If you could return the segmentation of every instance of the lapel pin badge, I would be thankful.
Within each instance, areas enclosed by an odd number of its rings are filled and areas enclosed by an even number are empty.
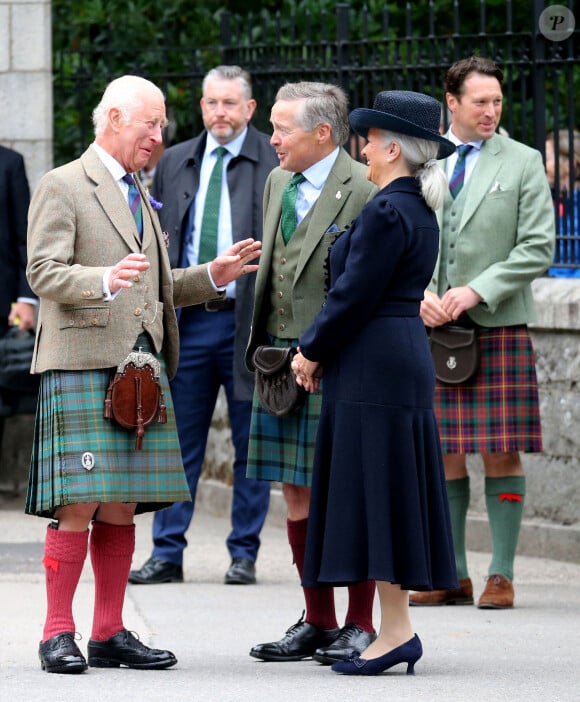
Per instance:
[[[337,200],[340,200],[342,198],[342,194],[340,190],[336,192],[336,196],[335,196]]]

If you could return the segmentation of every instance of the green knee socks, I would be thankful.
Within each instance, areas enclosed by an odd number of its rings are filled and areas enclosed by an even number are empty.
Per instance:
[[[485,478],[485,493],[492,543],[492,560],[489,567],[488,575],[500,574],[513,581],[513,569],[523,511],[525,492],[525,476],[508,476],[500,478]]]
[[[470,482],[469,477],[445,481],[446,485],[449,505],[457,573],[458,580],[464,579],[468,577],[465,540],[465,535],[466,517],[470,499]]]

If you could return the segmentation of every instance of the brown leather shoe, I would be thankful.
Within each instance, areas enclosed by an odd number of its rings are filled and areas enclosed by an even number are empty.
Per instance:
[[[485,588],[478,602],[478,608],[487,609],[503,609],[513,607],[514,603],[514,590],[511,580],[500,574],[493,574],[488,576]]]
[[[416,592],[410,595],[409,602],[410,606],[432,606],[455,605],[470,605],[474,603],[472,582],[470,578],[466,578],[459,580],[459,588],[453,589]]]

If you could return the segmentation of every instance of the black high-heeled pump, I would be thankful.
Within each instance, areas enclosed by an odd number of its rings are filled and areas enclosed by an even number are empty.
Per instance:
[[[414,675],[414,665],[421,657],[423,652],[421,642],[416,633],[413,638],[384,655],[373,659],[363,659],[358,652],[354,651],[348,660],[334,662],[331,667],[334,672],[350,675],[377,675],[400,663],[407,663],[407,675]]]

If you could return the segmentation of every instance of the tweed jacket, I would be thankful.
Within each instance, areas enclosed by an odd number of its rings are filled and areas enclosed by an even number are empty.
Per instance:
[[[16,151],[0,146],[0,244],[2,252],[0,259],[0,317],[5,319],[9,316],[11,304],[19,297],[35,298],[26,280],[26,237],[27,217],[30,195],[23,157]]]
[[[80,158],[48,173],[41,180],[32,199],[29,214],[27,275],[31,288],[41,298],[36,340],[31,370],[36,373],[50,369],[77,370],[114,367],[130,352],[139,334],[149,328],[157,352],[163,352],[169,378],[175,374],[178,361],[178,335],[175,307],[199,303],[219,296],[212,286],[207,271],[208,264],[184,269],[171,270],[166,245],[157,216],[137,178],[143,201],[143,239],[140,243],[133,217],[119,187],[93,148],[89,147]],[[131,288],[123,289],[111,302],[103,299],[103,276],[107,268],[114,265],[131,252],[143,252],[151,263],[150,269],[136,277]]]
[[[292,301],[294,316],[301,333],[306,330],[323,304],[325,296],[325,266],[329,247],[336,237],[349,226],[367,202],[373,198],[377,191],[376,187],[366,179],[366,167],[352,159],[342,148],[314,206],[292,282]],[[267,342],[266,321],[268,310],[272,256],[281,215],[282,193],[292,174],[277,167],[269,176],[264,193],[264,219],[262,252],[256,280],[255,300],[250,337],[246,358],[247,367],[252,368],[251,357],[256,347]]]
[[[440,247],[453,247],[453,255],[449,255],[446,276],[439,257],[429,289],[441,296],[447,279],[452,287],[468,285],[482,297],[483,301],[466,313],[477,323],[485,327],[495,327],[525,324],[535,321],[535,312],[531,286],[533,280],[544,273],[552,261],[555,241],[555,223],[551,196],[540,153],[533,149],[513,140],[496,134],[484,143],[474,170],[468,182],[463,213],[460,222],[449,232],[443,226],[443,209],[437,212],[441,233]],[[449,195],[443,208],[452,207],[452,201]]]
[[[157,166],[152,189],[153,196],[164,204],[158,213],[161,225],[169,234],[169,256],[172,267],[179,264],[190,218],[190,211],[195,205],[195,197],[199,187],[200,173],[208,132],[204,130],[199,136],[171,147],[164,153]],[[232,232],[234,243],[250,236],[257,240],[262,240],[262,205],[265,181],[278,162],[275,151],[271,145],[268,136],[249,125],[239,155],[229,160],[226,174],[232,214]],[[254,296],[255,274],[241,276],[236,281],[235,331],[234,348],[234,392],[237,399],[250,401],[253,393],[254,377],[247,369],[244,362],[244,355],[248,342]]]

